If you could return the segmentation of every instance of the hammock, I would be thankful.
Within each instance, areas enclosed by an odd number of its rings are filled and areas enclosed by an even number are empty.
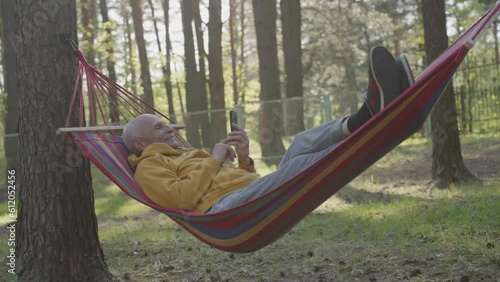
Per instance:
[[[487,13],[439,57],[416,79],[416,83],[328,154],[289,181],[258,198],[235,208],[214,214],[202,214],[160,207],[150,201],[134,181],[133,171],[126,160],[129,154],[120,137],[107,131],[121,130],[116,109],[125,108],[122,120],[127,122],[130,116],[135,116],[147,111],[166,117],[123,88],[112,81],[87,63],[82,53],[77,50],[77,56],[80,62],[74,91],[66,126],[69,127],[69,118],[78,95],[80,107],[79,113],[82,127],[83,123],[84,93],[89,94],[90,124],[97,125],[96,113],[107,114],[114,118],[114,124],[108,124],[104,118],[105,127],[61,128],[59,132],[68,134],[91,162],[128,195],[139,202],[165,214],[200,240],[223,251],[242,253],[255,251],[268,245],[281,237],[303,218],[367,168],[418,130],[422,125],[463,59],[476,42],[480,36],[500,12],[500,1]],[[107,106],[110,110],[104,111],[102,106]]]

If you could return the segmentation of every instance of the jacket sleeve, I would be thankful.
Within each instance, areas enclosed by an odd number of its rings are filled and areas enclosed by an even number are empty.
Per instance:
[[[171,168],[158,157],[151,157],[141,161],[137,167],[134,178],[149,199],[158,205],[169,208],[192,211],[205,194],[211,185],[213,177],[215,177],[221,166],[216,160],[210,157],[203,160],[196,169],[194,169],[185,177],[181,179],[177,174],[176,171]]]
[[[250,159],[250,164],[248,165],[244,164],[240,162],[238,162],[238,168],[246,170],[248,172],[255,173],[256,171],[254,164],[254,160],[252,158],[248,158]]]

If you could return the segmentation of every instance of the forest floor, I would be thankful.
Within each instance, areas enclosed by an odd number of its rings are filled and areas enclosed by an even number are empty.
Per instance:
[[[200,242],[163,215],[128,200],[118,189],[99,176],[94,178],[100,239],[110,271],[121,281],[462,281],[499,281],[500,262],[500,135],[488,137],[466,136],[461,140],[465,165],[483,181],[483,185],[476,184],[453,186],[448,190],[430,189],[431,144],[427,139],[413,138],[399,146],[340,191],[297,225],[285,236],[269,246],[250,254],[232,254],[219,251]],[[6,273],[4,258],[0,267],[1,274]],[[3,226],[0,230],[0,238],[7,236]],[[5,258],[3,247],[0,254]]]

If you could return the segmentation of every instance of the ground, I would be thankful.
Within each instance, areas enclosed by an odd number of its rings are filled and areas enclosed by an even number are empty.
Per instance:
[[[462,146],[465,164],[471,171],[482,179],[486,188],[476,188],[452,189],[444,191],[429,189],[431,148],[428,141],[417,139],[408,145],[400,146],[362,174],[294,228],[280,240],[261,250],[250,254],[232,254],[221,252],[199,242],[163,215],[149,210],[133,215],[99,217],[100,238],[109,268],[120,281],[404,281],[500,281],[497,275],[500,271],[500,222],[498,212],[499,195],[494,192],[487,199],[463,196],[475,194],[466,190],[479,189],[497,191],[500,184],[500,143],[498,137],[488,138],[468,137]],[[3,226],[0,230],[0,237],[5,238],[7,231]],[[4,273],[5,258],[0,269]]]
[[[497,224],[490,229],[470,223],[478,220],[473,218],[465,219],[459,215],[457,220],[465,220],[463,230],[457,232],[460,238],[448,238],[446,232],[454,228],[450,222],[448,228],[439,223],[430,225],[441,230],[435,233],[416,227],[415,218],[423,217],[423,222],[434,221],[447,223],[442,217],[454,217],[453,212],[456,206],[469,206],[469,202],[451,192],[429,189],[431,149],[428,141],[418,142],[408,146],[401,146],[369,169],[305,219],[280,240],[263,249],[251,254],[230,254],[218,251],[199,242],[180,228],[163,222],[162,215],[148,213],[134,219],[131,228],[146,228],[141,222],[160,225],[158,231],[173,228],[174,234],[168,233],[166,241],[149,237],[141,239],[133,230],[131,238],[132,249],[128,250],[130,258],[135,258],[136,264],[126,271],[117,271],[117,276],[123,281],[369,281],[499,281],[496,274],[500,271],[500,235]],[[487,185],[499,186],[500,182],[500,143],[494,139],[470,140],[462,145],[465,165]],[[417,215],[401,213],[408,217],[408,224],[404,219],[395,221],[408,235],[375,230],[384,229],[366,218],[391,218],[391,210],[386,211],[383,205],[401,201],[413,205],[411,198],[429,199],[428,204],[408,209]],[[377,204],[358,220],[339,212]],[[107,257],[119,256],[123,250],[116,252],[117,243],[112,240],[103,247],[108,250]],[[451,205],[441,215],[426,211],[436,209],[443,205]],[[128,263],[112,260],[109,266],[123,268]],[[484,216],[483,211],[475,210],[472,204],[465,213],[479,213],[478,218]],[[115,223],[103,228],[114,228]],[[127,224],[129,218],[118,224]],[[369,235],[370,231],[381,235]]]

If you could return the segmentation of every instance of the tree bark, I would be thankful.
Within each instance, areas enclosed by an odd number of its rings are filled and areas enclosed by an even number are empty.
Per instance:
[[[261,87],[260,94],[261,108],[261,112],[259,116],[259,142],[261,146],[263,160],[269,165],[277,165],[281,159],[276,156],[284,155],[285,149],[281,138],[284,132],[283,123],[283,111],[280,102],[269,101],[276,100],[281,98],[277,49],[276,26],[277,9],[275,0],[252,0],[253,5],[259,63],[259,79]]]
[[[301,9],[299,0],[280,1],[282,27],[284,59],[286,83],[285,89],[287,99],[294,99],[286,102],[286,109],[285,122],[287,135],[295,135],[304,130],[303,103],[303,83],[302,60],[301,35]]]
[[[75,1],[54,2],[16,1],[16,20],[20,37],[17,47],[17,59],[18,67],[17,78],[20,103],[20,121],[21,167],[18,178],[20,208],[16,225],[16,251],[18,261],[16,269],[19,281],[111,281],[113,278],[107,268],[102,250],[99,243],[90,174],[89,164],[81,152],[69,138],[55,136],[55,132],[58,127],[64,125],[74,85],[74,75],[76,70],[75,55],[67,42],[67,38],[77,39]],[[77,112],[71,116],[71,123],[76,126]]]
[[[3,31],[3,39],[2,41],[4,52],[3,68],[7,95],[6,115],[1,117],[5,119],[5,129],[4,146],[7,165],[7,169],[13,169],[18,170],[20,167],[20,153],[18,131],[18,99],[19,101],[18,94],[16,76],[16,70],[17,66],[16,59],[15,40],[16,38],[15,1],[3,1],[0,3],[3,23],[2,27]]]
[[[209,5],[209,21],[208,25],[209,37],[209,77],[210,93],[211,97],[210,101],[212,110],[214,110],[211,115],[211,127],[213,131],[213,143],[218,142],[227,137],[227,130],[226,126],[227,122],[225,111],[225,94],[222,57],[222,31],[221,8],[221,0],[210,0]]]
[[[131,0],[132,14],[136,39],[139,55],[139,59],[141,67],[141,85],[143,89],[143,100],[147,103],[154,108],[154,101],[149,63],[147,55],[146,44],[144,37],[143,21],[142,10],[142,0]]]
[[[201,148],[200,129],[200,124],[197,119],[197,116],[189,114],[190,112],[194,112],[200,109],[198,98],[196,91],[197,73],[196,66],[194,42],[192,27],[193,16],[192,5],[192,0],[182,0],[181,4],[183,28],[184,40],[184,48],[186,79],[185,87],[186,103],[186,107],[188,114],[185,119],[187,140],[194,148]]]
[[[434,187],[443,188],[448,188],[451,183],[460,183],[465,181],[478,180],[466,167],[463,161],[457,119],[456,105],[452,82],[451,81],[447,88],[431,113],[432,157],[432,179]],[[445,4],[444,0],[422,0],[422,7],[423,19],[424,25],[425,49],[428,62],[432,61],[440,55],[448,46],[448,37],[446,33],[446,25]]]

